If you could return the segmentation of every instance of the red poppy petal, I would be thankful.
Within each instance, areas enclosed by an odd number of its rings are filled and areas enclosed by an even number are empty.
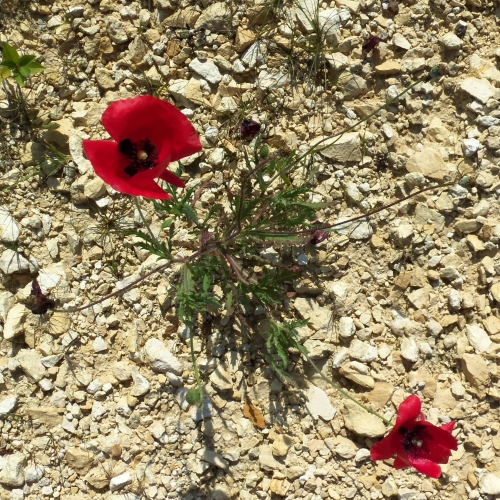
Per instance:
[[[380,441],[374,444],[370,451],[372,461],[381,460],[385,460],[391,458],[397,451],[394,445],[393,436],[393,430],[391,433]]]
[[[169,161],[176,161],[186,156],[191,155],[203,149],[194,128],[186,117],[174,106],[163,100],[148,95],[116,101],[105,110],[102,117],[102,124],[112,138],[119,142],[126,138],[130,138],[134,143],[147,138],[157,147],[160,162],[168,157]]]
[[[450,422],[445,424],[440,427],[442,429],[450,433],[451,433],[454,427],[455,423],[456,422],[452,421]]]
[[[442,446],[449,449],[456,450],[458,449],[458,445],[456,439],[451,433],[444,429],[439,427],[433,426],[426,427],[426,431],[430,436],[433,442],[429,444],[434,444]]]
[[[408,463],[399,456],[395,459],[395,460],[393,465],[395,469],[401,469],[409,467],[412,464]]]
[[[441,468],[435,463],[427,459],[419,457],[409,456],[409,460],[412,466],[419,472],[433,478],[439,478],[441,475]]]
[[[116,142],[110,141],[97,141],[83,140],[83,146],[84,152],[94,168],[96,174],[105,182],[118,191],[123,192],[120,188],[129,178],[125,173],[124,170],[130,161],[118,151],[118,146]]]
[[[177,176],[168,170],[166,170],[158,177],[161,179],[170,184],[180,188],[184,188],[185,186],[184,182]]]
[[[404,425],[406,422],[413,421],[419,416],[421,408],[421,402],[417,395],[411,395],[402,402],[399,407],[397,420],[397,424]]]
[[[170,199],[169,195],[156,184],[151,176],[152,172],[148,171],[139,173],[133,177],[129,177],[124,170],[130,161],[118,151],[118,143],[111,141],[91,141],[87,140],[83,142],[83,147],[86,155],[92,164],[96,175],[118,192],[131,195],[159,199]]]

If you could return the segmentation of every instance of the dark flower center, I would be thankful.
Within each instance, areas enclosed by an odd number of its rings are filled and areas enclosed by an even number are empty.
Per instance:
[[[428,450],[426,442],[428,435],[425,430],[425,426],[421,425],[417,425],[412,429],[407,429],[404,427],[399,428],[399,433],[402,436],[401,443],[404,449],[407,454],[415,457],[419,455],[422,451],[427,452]]]
[[[119,152],[128,158],[132,160],[123,171],[130,177],[132,177],[138,173],[154,168],[157,164],[158,160],[158,152],[156,148],[148,138],[135,143],[131,139],[127,138],[120,141],[118,146]]]

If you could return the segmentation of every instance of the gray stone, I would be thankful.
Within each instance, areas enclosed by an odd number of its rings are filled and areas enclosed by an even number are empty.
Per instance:
[[[337,85],[344,96],[345,100],[350,100],[360,96],[368,92],[368,86],[366,80],[358,75],[352,73],[351,71],[345,70],[340,75],[337,81]]]
[[[488,495],[500,495],[500,477],[492,473],[486,473],[481,479],[480,485],[481,493]]]
[[[419,349],[417,343],[413,337],[409,338],[404,338],[401,343],[401,354],[403,358],[413,363],[419,360]]]
[[[453,33],[449,32],[444,35],[440,40],[441,45],[447,49],[450,50],[457,50],[461,48],[463,42],[462,41],[458,36]]]
[[[229,462],[226,460],[219,454],[207,448],[202,448],[197,452],[197,456],[203,460],[227,472],[229,468]]]
[[[27,272],[34,273],[38,268],[38,264],[36,260],[32,258],[30,261],[20,254],[10,249],[6,249],[0,257],[0,269],[3,273],[8,275],[13,274],[19,272]]]
[[[153,370],[163,373],[170,372],[176,375],[182,375],[183,370],[183,366],[180,362],[160,340],[152,338],[148,340],[145,345],[143,350],[144,360]]]
[[[356,329],[353,318],[348,317],[340,317],[339,322],[338,329],[340,337],[345,338],[349,338],[353,336],[356,331]]]
[[[132,372],[133,385],[131,391],[131,395],[137,397],[142,396],[149,392],[150,387],[150,383],[144,376],[137,372]]]
[[[313,418],[317,419],[319,417],[326,421],[329,421],[333,419],[336,413],[336,409],[332,405],[327,394],[321,389],[313,385],[311,385],[308,390],[306,396],[307,400],[305,406],[307,410]]]
[[[201,76],[210,83],[215,84],[219,83],[222,79],[222,76],[217,67],[212,60],[201,60],[198,58],[194,58],[189,64],[189,68]]]
[[[8,311],[4,326],[3,337],[6,340],[10,340],[18,335],[23,332],[24,328],[24,322],[26,318],[28,311],[25,305],[21,304],[16,304]]]
[[[3,207],[0,207],[0,241],[4,243],[14,243],[18,240],[20,233],[19,227],[17,223],[8,210]]]
[[[336,137],[323,141],[317,148],[321,155],[340,163],[350,162],[348,161],[356,162],[362,159],[361,145],[359,135],[357,132],[348,132],[339,137]],[[320,138],[312,143],[311,147],[318,143],[318,140],[322,140],[324,138]]]
[[[0,471],[0,484],[9,487],[22,487],[25,483],[25,469],[27,462],[26,457],[21,453],[12,453],[14,454],[9,454],[2,458],[3,465]]]
[[[25,479],[26,483],[30,484],[38,482],[44,475],[44,466],[40,464],[34,464],[36,465],[31,465],[25,468]]]
[[[347,428],[359,435],[374,438],[384,435],[386,431],[384,423],[380,419],[369,413],[357,404],[349,400],[345,399],[344,402],[344,407],[342,413],[344,418],[344,422]]]
[[[492,342],[485,330],[476,324],[466,325],[466,334],[470,344],[475,350],[479,354],[486,352],[491,347]]]
[[[349,354],[351,359],[355,359],[364,362],[370,362],[375,361],[378,357],[378,351],[376,347],[371,345],[367,342],[361,341],[355,338],[351,343],[349,349]]]
[[[115,43],[119,44],[124,43],[128,41],[128,36],[125,27],[124,23],[117,19],[110,17],[107,23],[106,28],[109,38]]]
[[[33,381],[38,382],[45,376],[46,370],[41,361],[41,356],[36,350],[32,349],[23,349],[18,352],[15,358],[27,376]]]
[[[227,5],[223,2],[217,2],[212,4],[205,9],[197,20],[194,27],[196,29],[207,29],[211,31],[223,31],[227,30],[228,26],[231,26],[231,13]]]
[[[465,157],[470,157],[474,156],[479,149],[481,144],[480,143],[477,139],[473,138],[467,138],[462,140],[462,149]]]
[[[12,396],[5,399],[0,402],[0,416],[5,416],[6,414],[14,412],[17,406],[18,400],[18,396]]]
[[[5,291],[0,291],[0,320],[5,323],[8,313],[15,303],[14,295],[8,291],[4,290]]]
[[[460,85],[461,89],[482,103],[486,104],[488,100],[494,96],[496,91],[495,87],[491,85],[489,81],[485,79],[480,79],[473,77],[469,77],[464,80]]]
[[[352,223],[353,228],[349,234],[349,238],[352,240],[365,240],[371,237],[373,233],[373,229],[368,221],[363,221],[359,222]]]
[[[129,57],[132,63],[137,63],[141,62],[145,55],[147,54],[148,50],[147,46],[145,45],[140,36],[136,36],[133,41],[129,45]]]

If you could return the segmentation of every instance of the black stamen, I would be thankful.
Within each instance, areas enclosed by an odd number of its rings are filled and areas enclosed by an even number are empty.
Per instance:
[[[120,142],[118,148],[120,152],[121,153],[127,157],[135,159],[137,155],[137,150],[135,146],[132,141],[128,138],[126,138]]]
[[[129,177],[133,177],[137,173],[152,169],[156,166],[158,159],[158,153],[154,144],[147,138],[136,143],[133,143],[128,137],[120,142],[118,148],[121,154],[133,160],[124,170]],[[139,157],[140,153],[146,153],[146,158]]]
[[[428,435],[425,431],[425,426],[421,425],[416,425],[413,429],[409,430],[404,427],[399,428],[399,433],[402,437],[401,442],[403,448],[408,455],[417,456],[423,451],[428,451],[426,443],[426,439]]]

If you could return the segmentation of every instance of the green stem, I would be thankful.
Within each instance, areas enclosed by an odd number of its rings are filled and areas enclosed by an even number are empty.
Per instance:
[[[325,376],[317,366],[313,362],[307,354],[303,354],[306,359],[311,365],[319,376],[326,382],[336,389],[341,395],[355,403],[369,413],[377,417],[383,421],[386,425],[393,426],[392,422],[376,412],[372,410],[363,404],[353,397],[345,390],[332,380]]]
[[[151,238],[154,242],[157,248],[157,249],[161,249],[161,246],[158,240],[154,235],[150,227],[150,226],[146,220],[142,211],[137,197],[134,196],[133,199],[136,207],[139,213],[141,219],[149,234]]]

